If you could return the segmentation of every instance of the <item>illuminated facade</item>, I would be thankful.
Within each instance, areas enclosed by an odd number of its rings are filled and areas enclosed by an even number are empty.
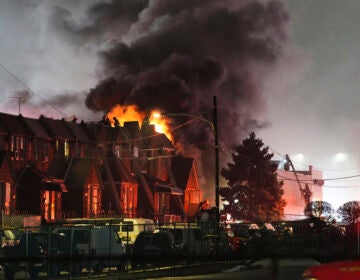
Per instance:
[[[155,131],[154,126],[144,121],[141,126],[136,120],[113,127],[104,122],[90,123],[54,119],[43,116],[37,119],[0,113],[0,205],[5,214],[21,212],[39,215],[47,222],[54,222],[63,218],[92,217],[103,215],[113,215],[125,217],[142,217],[155,218],[160,221],[168,221],[170,217],[182,221],[191,214],[201,198],[195,165],[192,159],[185,159],[176,155],[176,149],[166,135]],[[178,177],[180,169],[182,174]]]
[[[305,218],[304,214],[304,210],[307,204],[307,200],[312,201],[318,200],[322,200],[323,196],[322,189],[323,183],[322,176],[322,172],[318,170],[314,170],[310,165],[308,170],[300,171],[296,171],[297,177],[292,169],[288,171],[281,169],[277,170],[278,181],[283,181],[284,184],[283,187],[284,192],[283,199],[285,199],[287,204],[284,210],[284,220],[297,220]],[[307,189],[310,191],[307,199]]]

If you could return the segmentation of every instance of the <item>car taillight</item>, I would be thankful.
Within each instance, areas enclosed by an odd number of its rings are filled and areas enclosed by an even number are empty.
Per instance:
[[[318,280],[318,279],[313,273],[313,272],[309,270],[305,270],[303,274],[302,275],[304,279],[305,280]]]

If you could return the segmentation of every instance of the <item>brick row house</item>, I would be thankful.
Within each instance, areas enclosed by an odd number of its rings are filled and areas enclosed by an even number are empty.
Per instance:
[[[64,218],[109,216],[153,218],[163,222],[182,221],[194,215],[202,198],[194,160],[177,155],[175,147],[165,134],[157,133],[154,126],[145,119],[141,126],[138,121],[125,122],[123,126],[117,125],[113,128],[104,122],[90,123],[54,119],[41,116],[37,119],[16,115],[0,113],[0,206],[4,214],[24,213],[38,215],[47,222],[55,222]]]

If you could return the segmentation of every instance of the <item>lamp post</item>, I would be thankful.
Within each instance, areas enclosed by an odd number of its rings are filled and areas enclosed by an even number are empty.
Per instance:
[[[213,98],[213,120],[211,121],[202,117],[202,116],[192,114],[184,113],[167,113],[164,115],[171,116],[184,116],[196,119],[198,119],[207,123],[210,125],[212,130],[214,134],[214,142],[215,164],[215,196],[216,218],[216,222],[219,226],[220,221],[219,204],[219,157],[218,136],[217,114],[217,99],[215,95]]]

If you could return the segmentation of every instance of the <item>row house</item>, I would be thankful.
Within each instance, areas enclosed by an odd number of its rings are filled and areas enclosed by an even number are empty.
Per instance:
[[[0,205],[5,214],[12,214],[18,212],[39,215],[47,222],[54,222],[64,218],[77,217],[95,217],[105,215],[113,215],[125,217],[145,217],[157,219],[164,222],[182,220],[194,215],[201,200],[201,194],[194,161],[176,154],[176,149],[169,139],[163,134],[156,132],[154,127],[146,120],[140,125],[138,121],[125,122],[123,126],[117,125],[113,128],[104,122],[90,123],[54,119],[41,116],[37,119],[0,113]]]

